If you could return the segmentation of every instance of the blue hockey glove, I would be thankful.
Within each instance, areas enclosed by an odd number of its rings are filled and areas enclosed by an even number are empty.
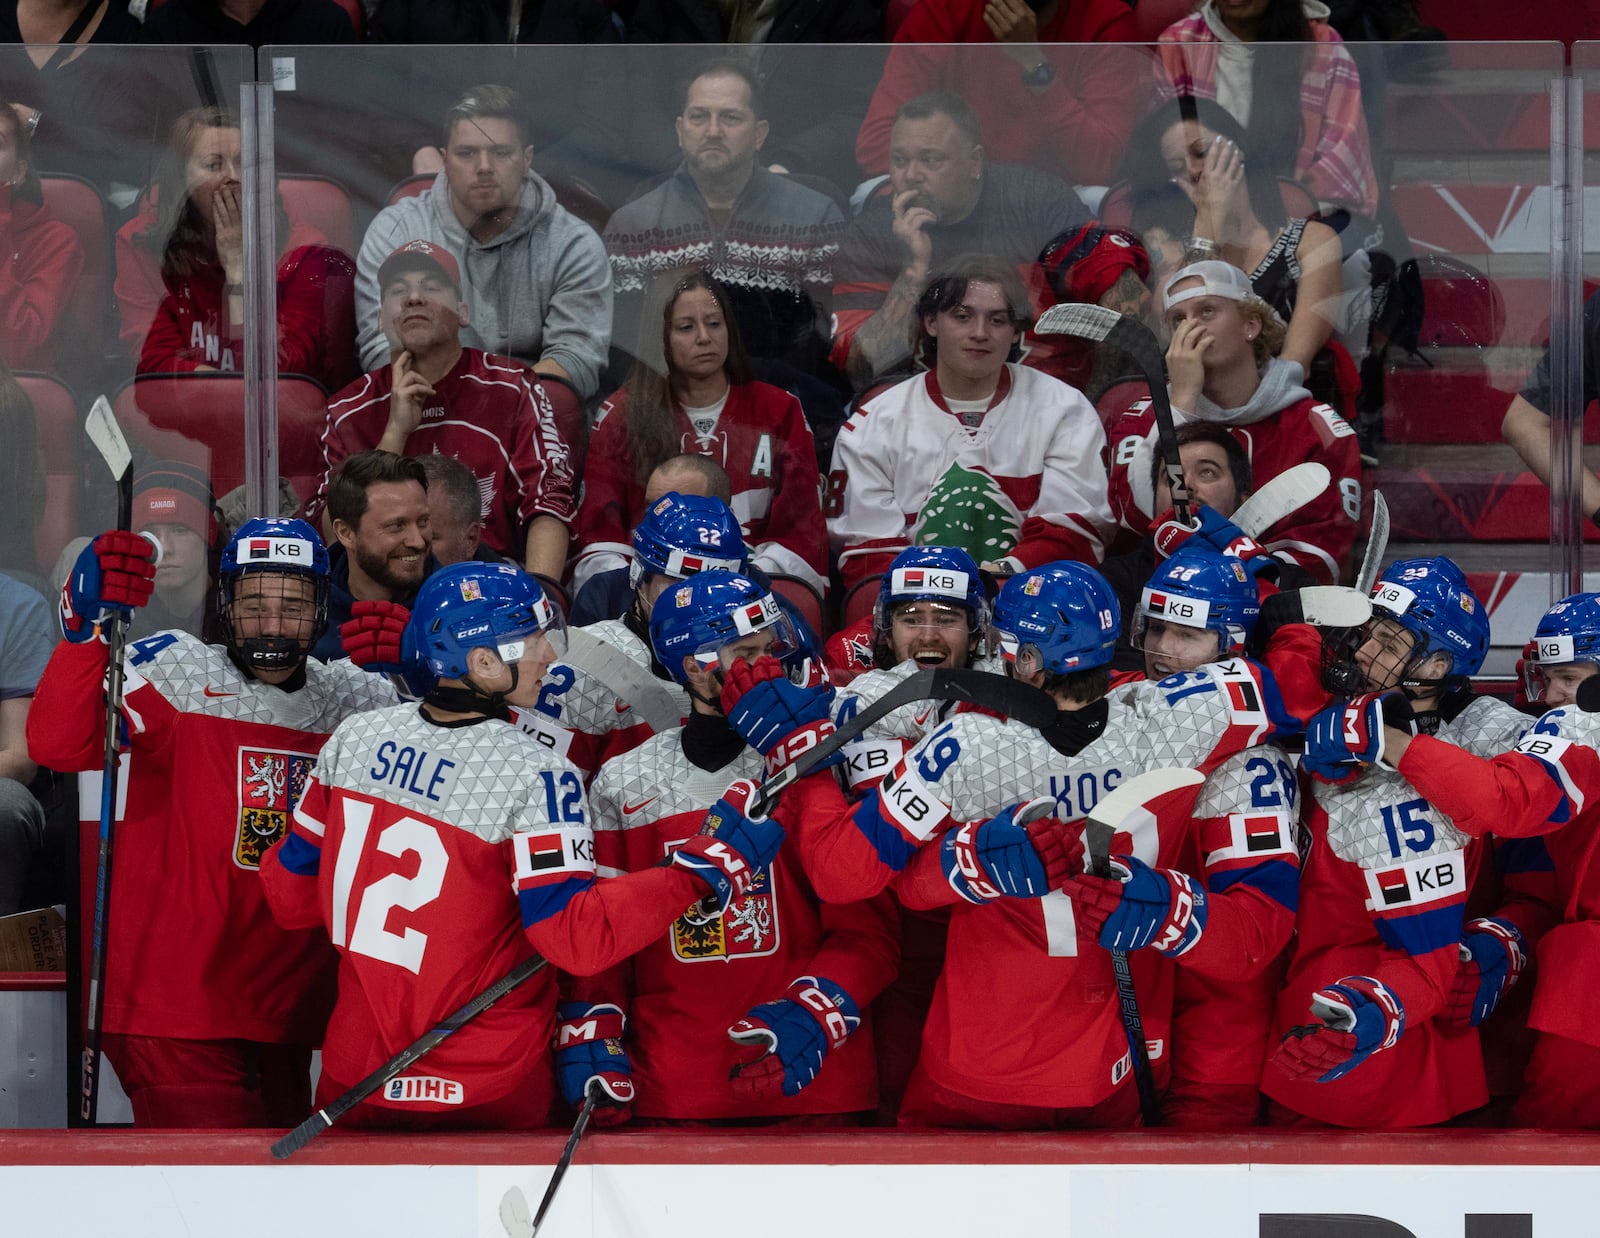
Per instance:
[[[834,726],[830,718],[832,689],[828,687],[804,688],[790,682],[780,661],[764,656],[752,664],[736,660],[724,676],[720,704],[730,724],[747,743],[767,758],[767,771],[770,776],[833,733]],[[842,759],[841,753],[822,764],[824,768]]]
[[[1461,965],[1445,1006],[1445,1018],[1459,1026],[1478,1026],[1493,1012],[1506,993],[1516,985],[1526,965],[1524,939],[1520,929],[1509,921],[1496,918],[1479,918],[1468,922],[1460,946]]]
[[[941,845],[941,860],[947,880],[958,895],[970,903],[982,903],[1006,896],[1032,898],[1043,897],[1050,889],[1046,867],[1026,827],[1029,822],[1050,816],[1056,803],[1052,797],[1043,797],[1011,806],[988,821],[967,823],[945,835]]]
[[[80,552],[62,590],[59,613],[63,634],[69,642],[82,643],[94,638],[96,626],[114,616],[129,620],[134,609],[147,603],[153,590],[156,562],[151,540],[123,530],[104,532]]]
[[[1158,559],[1169,558],[1181,548],[1197,548],[1231,555],[1245,561],[1248,569],[1254,573],[1279,566],[1261,544],[1238,528],[1232,521],[1208,506],[1201,506],[1193,512],[1194,521],[1187,525],[1176,520],[1174,511],[1168,510],[1157,522],[1154,535],[1154,544]]]
[[[627,1017],[618,1006],[610,1003],[567,1002],[559,1005],[553,1043],[555,1067],[559,1086],[565,1100],[575,1108],[581,1106],[591,1083],[600,1089],[600,1101],[619,1110],[625,1109],[634,1097],[631,1064],[623,1043]],[[608,1125],[620,1120],[626,1115],[618,1114]]]
[[[784,828],[766,816],[750,816],[760,790],[748,778],[735,781],[707,812],[701,832],[685,841],[671,853],[665,863],[686,869],[705,881],[721,912],[747,893],[759,872],[772,862],[783,842]]]
[[[1363,766],[1377,764],[1380,768],[1393,769],[1384,763],[1384,727],[1389,726],[1413,732],[1415,726],[1409,703],[1401,693],[1370,693],[1344,702],[1336,702],[1313,716],[1306,729],[1306,745],[1302,764],[1314,777],[1324,782],[1342,783],[1360,775]]]
[[[1194,947],[1204,932],[1208,914],[1207,894],[1188,875],[1173,870],[1152,868],[1133,856],[1111,856],[1110,877],[1079,875],[1061,887],[1071,897],[1079,929],[1093,935],[1103,949],[1124,951],[1152,947],[1168,957],[1178,957]]]
[[[729,1028],[728,1037],[739,1045],[757,1048],[758,1054],[733,1066],[731,1088],[737,1096],[761,1099],[795,1095],[816,1079],[827,1053],[841,1045],[862,1021],[856,1002],[840,986],[824,977],[803,976],[791,984],[782,999],[758,1005]]]
[[[1293,1078],[1313,1078],[1318,1082],[1330,1082],[1344,1076],[1372,1055],[1396,1044],[1403,1033],[1406,1015],[1398,996],[1380,982],[1367,976],[1346,977],[1312,995],[1309,1011],[1320,1022],[1294,1027],[1283,1039],[1271,1060],[1275,1065]]]

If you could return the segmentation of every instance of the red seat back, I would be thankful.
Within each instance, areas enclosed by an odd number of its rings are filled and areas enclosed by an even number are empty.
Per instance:
[[[800,578],[773,573],[770,577],[774,592],[791,605],[797,613],[801,615],[821,639],[826,640],[830,630],[827,625],[822,597],[813,586]]]
[[[45,479],[45,505],[35,529],[35,547],[40,574],[47,578],[62,549],[76,533],[77,501],[82,478],[79,446],[82,435],[77,405],[71,390],[56,378],[44,374],[16,373],[15,377],[34,407],[37,440],[43,460]]]
[[[71,227],[77,238],[85,264],[60,329],[65,332],[54,351],[60,367],[78,374],[83,366],[92,366],[92,373],[83,374],[89,381],[97,381],[104,347],[104,327],[109,301],[111,258],[106,205],[100,193],[91,183],[76,176],[47,175],[40,178],[46,208],[51,217]]]
[[[882,574],[876,574],[860,581],[846,594],[841,609],[840,628],[847,628],[872,614],[877,600]]]
[[[357,252],[352,207],[348,193],[341,184],[328,178],[313,176],[286,176],[279,179],[279,190],[287,216],[293,222],[305,222],[318,229],[333,247],[352,257]]]

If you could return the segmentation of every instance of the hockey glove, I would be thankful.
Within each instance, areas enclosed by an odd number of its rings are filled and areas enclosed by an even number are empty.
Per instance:
[[[559,1005],[553,1047],[557,1080],[564,1099],[575,1108],[581,1106],[592,1081],[600,1088],[599,1103],[608,1107],[604,1112],[597,1107],[595,1120],[602,1125],[615,1125],[627,1119],[627,1107],[635,1096],[630,1063],[623,1041],[627,1017],[619,1007],[610,1003],[567,1002]]]
[[[1055,803],[1053,797],[1043,797],[1009,807],[989,821],[967,823],[945,834],[941,847],[941,860],[947,880],[958,895],[968,902],[979,904],[1006,896],[1030,898],[1043,897],[1050,889],[1046,867],[1030,838],[1027,822],[1049,814]]]
[[[841,1045],[860,1024],[861,1014],[856,1002],[837,984],[823,977],[803,976],[790,985],[783,999],[758,1005],[729,1028],[728,1035],[735,1043],[757,1049],[756,1055],[734,1065],[730,1078],[734,1095],[760,1100],[797,1094],[817,1077],[827,1053]]]
[[[1030,841],[1046,870],[1048,888],[1056,890],[1079,877],[1084,871],[1084,846],[1081,825],[1048,817],[1028,822],[1026,827]]]
[[[685,841],[672,852],[665,863],[692,871],[708,886],[720,913],[747,893],[759,874],[775,857],[784,839],[784,829],[766,816],[750,816],[760,790],[748,778],[735,781],[707,813],[701,832]]]
[[[1176,519],[1174,510],[1170,509],[1157,520],[1154,536],[1154,545],[1158,560],[1169,558],[1182,547],[1196,548],[1231,555],[1245,561],[1253,575],[1278,565],[1261,544],[1241,530],[1226,517],[1207,506],[1200,506],[1194,513],[1194,522],[1186,525]]]
[[[59,614],[64,637],[72,643],[82,643],[94,637],[96,626],[115,616],[130,620],[133,609],[145,605],[152,594],[157,556],[150,539],[122,530],[105,532],[80,552],[62,591]]]
[[[1080,930],[1093,934],[1104,949],[1123,951],[1152,947],[1168,957],[1178,957],[1193,948],[1203,934],[1208,914],[1207,894],[1185,874],[1172,870],[1151,868],[1133,856],[1112,856],[1109,877],[1081,875],[1061,887],[1071,898]]]
[[[1346,977],[1312,995],[1310,1011],[1319,1022],[1292,1028],[1284,1037],[1271,1061],[1293,1078],[1311,1078],[1324,1083],[1343,1077],[1373,1054],[1396,1045],[1404,1030],[1405,1011],[1398,997],[1383,984],[1369,977]]]
[[[1409,703],[1401,693],[1370,693],[1344,702],[1336,702],[1313,716],[1306,730],[1306,746],[1302,764],[1316,779],[1331,783],[1343,783],[1360,775],[1362,766],[1375,764],[1384,769],[1394,768],[1384,763],[1384,730],[1387,725],[1414,733],[1415,723]]]
[[[1479,918],[1468,922],[1459,947],[1461,964],[1445,1006],[1445,1018],[1459,1026],[1478,1026],[1492,1013],[1503,998],[1518,981],[1526,965],[1523,934],[1516,925],[1499,918]]]
[[[362,669],[382,673],[400,673],[403,669],[402,641],[410,614],[409,608],[388,600],[358,601],[352,603],[350,620],[340,625],[339,632],[343,650],[353,663]]]
[[[736,660],[725,674],[721,696],[721,707],[735,731],[766,758],[769,776],[830,736],[835,728],[830,718],[831,688],[804,688],[790,682],[781,663],[776,658],[762,657],[752,664]],[[838,754],[821,764],[823,768],[843,758]]]

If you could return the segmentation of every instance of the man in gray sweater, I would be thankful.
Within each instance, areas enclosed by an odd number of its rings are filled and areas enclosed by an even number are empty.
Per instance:
[[[559,205],[551,186],[531,169],[533,146],[526,144],[521,102],[515,92],[503,86],[485,85],[472,88],[448,111],[444,122],[443,169],[428,190],[387,207],[372,221],[360,249],[356,290],[362,366],[369,371],[389,361],[389,344],[379,328],[377,272],[383,261],[407,240],[427,240],[450,250],[460,266],[463,298],[471,308],[470,325],[462,328],[462,345],[522,360],[537,372],[569,382],[584,400],[596,394],[608,347],[612,308],[612,276],[603,244],[591,228]]]

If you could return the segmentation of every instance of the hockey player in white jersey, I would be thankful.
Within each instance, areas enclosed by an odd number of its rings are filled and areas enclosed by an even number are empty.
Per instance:
[[[467,562],[441,569],[423,585],[410,621],[408,640],[437,680],[423,701],[360,715],[340,726],[323,750],[286,841],[272,853],[263,873],[274,913],[285,926],[323,926],[340,953],[340,995],[326,1038],[319,1105],[367,1075],[385,1059],[537,951],[571,974],[602,972],[653,940],[708,892],[722,909],[742,900],[783,839],[781,826],[748,813],[757,791],[748,780],[709,794],[678,846],[627,877],[598,877],[589,806],[576,768],[509,724],[511,707],[531,705],[565,642],[562,620],[535,580],[513,565]],[[352,1112],[354,1124],[410,1127],[475,1126],[518,1128],[542,1125],[552,1102],[550,1045],[556,1017],[554,974],[547,970],[503,998]],[[600,1062],[609,1058],[603,1028],[568,1035],[570,1052]]]

